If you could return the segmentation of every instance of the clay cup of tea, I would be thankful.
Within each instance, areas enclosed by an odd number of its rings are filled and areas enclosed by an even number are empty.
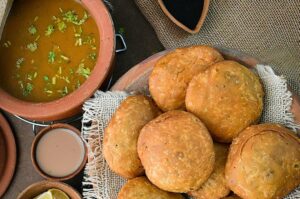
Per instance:
[[[33,165],[37,172],[43,177],[48,180],[63,181],[70,179],[74,177],[82,170],[86,163],[87,159],[87,148],[85,143],[80,136],[80,131],[72,126],[65,124],[55,124],[41,130],[37,135],[33,141],[31,149],[31,157]]]

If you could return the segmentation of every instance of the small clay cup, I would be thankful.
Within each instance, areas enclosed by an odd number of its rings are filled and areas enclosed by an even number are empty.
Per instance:
[[[81,140],[80,134],[81,134],[79,130],[72,126],[67,124],[57,123],[59,124],[54,124],[47,127],[41,130],[34,139],[32,143],[31,150],[31,157],[32,163],[35,169],[43,178],[54,181],[65,181],[70,179],[74,177],[78,174],[80,173],[80,172],[84,167],[87,161],[88,156],[87,153],[87,148],[85,142],[83,141],[84,146],[85,150],[84,154],[84,158],[81,164],[78,169],[74,172],[66,176],[60,177],[56,177],[49,175],[42,170],[39,166],[36,159],[36,149],[37,145],[41,138],[51,130],[55,129],[60,128],[68,129],[76,133],[80,138]]]
[[[81,195],[73,188],[70,186],[64,183],[51,181],[40,181],[42,182],[38,182],[31,185],[24,190],[18,195],[17,199],[28,199],[33,198],[44,192],[48,191],[50,189],[54,189],[52,188],[58,189],[64,192],[72,199],[82,199]]]
[[[164,13],[171,21],[184,30],[190,33],[195,34],[199,32],[203,24],[208,13],[209,8],[210,0],[203,0],[203,8],[201,11],[199,8],[199,12],[201,12],[201,15],[195,28],[193,29],[191,29],[189,28],[179,21],[169,12],[164,3],[163,0],[158,0],[158,3]]]

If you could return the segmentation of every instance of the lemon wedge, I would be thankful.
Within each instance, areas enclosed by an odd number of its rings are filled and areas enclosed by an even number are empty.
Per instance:
[[[33,199],[70,199],[67,194],[62,191],[58,189],[49,189],[48,191],[43,193]]]
[[[51,193],[47,191],[48,192],[45,192],[34,198],[35,199],[53,199],[52,194]]]
[[[67,194],[62,191],[58,189],[49,189],[48,192],[50,192],[52,196],[53,199],[70,199]]]

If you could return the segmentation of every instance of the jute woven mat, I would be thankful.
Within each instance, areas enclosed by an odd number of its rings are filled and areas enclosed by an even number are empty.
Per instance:
[[[277,74],[282,74],[287,78],[289,86],[300,96],[300,0],[211,0],[209,11],[208,15],[202,28],[198,34],[192,35],[182,30],[167,18],[161,10],[156,0],[134,0],[142,12],[151,24],[156,32],[159,39],[166,49],[196,44],[207,44],[211,45],[224,46],[240,50],[259,58],[263,61],[271,65]]]

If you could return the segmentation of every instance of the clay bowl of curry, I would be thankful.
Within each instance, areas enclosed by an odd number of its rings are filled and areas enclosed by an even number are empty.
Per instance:
[[[14,114],[31,120],[42,121],[50,121],[64,119],[80,113],[83,102],[94,94],[105,80],[111,69],[115,53],[115,39],[113,23],[108,10],[102,1],[88,0],[77,1],[73,0],[15,0],[4,25],[0,43],[0,108]]]

